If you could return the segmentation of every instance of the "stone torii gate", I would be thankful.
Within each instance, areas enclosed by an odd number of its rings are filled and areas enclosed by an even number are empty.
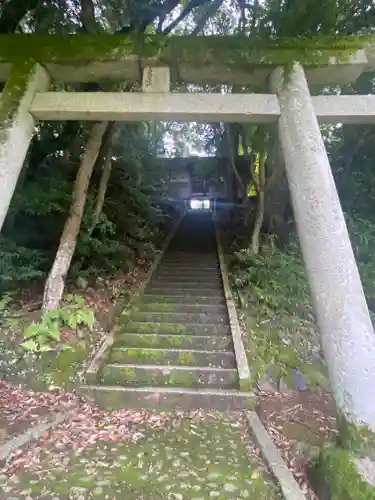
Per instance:
[[[146,37],[140,40],[114,36],[82,37],[45,37],[16,35],[2,38],[0,45],[0,79],[6,82],[0,101],[0,228],[3,224],[33,133],[36,120],[144,121],[149,120],[175,120],[209,122],[230,122],[277,123],[300,241],[331,384],[337,405],[343,443],[360,456],[375,459],[375,337],[343,214],[318,123],[375,123],[375,95],[311,96],[309,87],[353,83],[362,72],[375,70],[375,47],[354,41],[352,48],[343,56],[333,55],[329,44],[313,40],[299,50],[294,41],[281,47],[249,47],[250,41],[243,37]],[[269,93],[239,94],[180,93],[170,92],[170,82],[249,85],[257,88],[268,84]],[[91,93],[50,91],[51,84],[98,81],[105,80],[127,81],[138,85],[138,92],[109,92]],[[356,462],[364,477],[373,484],[374,462],[370,461],[371,467],[361,467],[362,459]]]

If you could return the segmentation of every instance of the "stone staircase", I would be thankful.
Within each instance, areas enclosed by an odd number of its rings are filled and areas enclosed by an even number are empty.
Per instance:
[[[90,380],[91,385],[86,385],[83,389],[94,395],[101,405],[107,408],[136,407],[141,408],[185,408],[239,409],[251,407],[254,401],[252,393],[240,392],[233,343],[217,254],[214,224],[210,213],[192,213],[185,216],[138,304],[137,310],[119,320],[112,345],[94,380]]]

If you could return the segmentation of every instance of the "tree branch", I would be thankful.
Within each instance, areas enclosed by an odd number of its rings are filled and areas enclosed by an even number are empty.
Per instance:
[[[183,11],[170,25],[166,27],[163,31],[164,34],[169,34],[174,28],[193,11],[193,9],[206,3],[210,2],[210,0],[190,0],[189,4],[187,6]]]
[[[81,0],[81,10],[80,17],[83,29],[87,33],[96,34],[97,30],[93,0]]]
[[[7,34],[14,33],[22,19],[31,11],[37,8],[40,0],[11,0],[2,6],[2,11],[0,21],[0,34]]]
[[[230,128],[226,127],[226,131],[227,135],[229,150],[230,160],[233,171],[236,177],[241,189],[243,193],[246,193],[246,189],[243,182],[241,177],[236,167],[234,159],[234,154],[230,136],[229,129]]]
[[[221,6],[223,2],[223,0],[214,0],[212,4],[207,7],[206,11],[198,21],[196,26],[194,30],[192,31],[191,35],[198,35],[204,28],[207,22],[210,18],[214,16]]]
[[[126,26],[117,31],[118,34],[125,33],[142,33],[146,30],[147,26],[151,24],[158,18],[164,18],[171,12],[180,4],[180,0],[167,0],[164,4],[160,6],[160,9],[147,9],[147,11],[143,12],[139,19],[134,19],[129,26]]]

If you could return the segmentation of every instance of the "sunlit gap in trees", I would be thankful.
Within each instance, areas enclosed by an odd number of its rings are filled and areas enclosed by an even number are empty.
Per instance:
[[[194,156],[199,157],[216,156],[217,151],[217,147],[215,143],[215,138],[218,130],[222,126],[219,124],[206,124],[194,122],[169,122],[163,124],[165,130],[163,137],[160,156],[169,157],[187,157]]]

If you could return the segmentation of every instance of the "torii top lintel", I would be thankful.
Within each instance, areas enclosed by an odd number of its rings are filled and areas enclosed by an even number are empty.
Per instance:
[[[254,40],[244,36],[177,36],[147,35],[140,37],[131,37],[127,35],[103,35],[40,36],[36,35],[0,35],[0,80],[4,81],[8,77],[12,62],[32,58],[44,65],[56,82],[85,82],[107,80],[135,82],[141,80],[142,69],[147,66],[169,66],[171,70],[171,79],[177,82],[209,84],[263,85],[274,66],[290,64],[294,59],[304,63],[309,81],[314,84],[341,84],[354,82],[363,71],[371,71],[375,69],[375,39],[367,37],[345,37],[335,38],[325,37],[271,40],[267,42]]]

